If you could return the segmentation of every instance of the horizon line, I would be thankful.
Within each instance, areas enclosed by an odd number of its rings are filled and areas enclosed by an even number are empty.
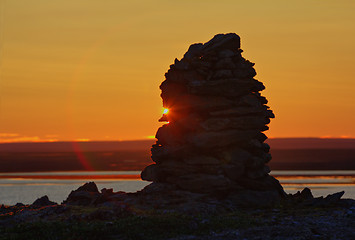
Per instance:
[[[51,140],[45,141],[47,140],[31,141],[1,141],[0,139],[0,144],[7,144],[26,143],[71,143],[75,142],[79,143],[83,143],[92,142],[90,143],[97,142],[124,142],[145,141],[152,141],[156,139],[157,138],[153,138],[150,137],[146,138],[137,139],[117,140],[96,140],[84,139],[64,140]],[[268,137],[268,139],[330,139],[328,140],[335,139],[342,139],[346,140],[346,139],[350,140],[354,139],[355,141],[355,137],[347,137],[342,136],[334,137],[321,136],[319,137]]]

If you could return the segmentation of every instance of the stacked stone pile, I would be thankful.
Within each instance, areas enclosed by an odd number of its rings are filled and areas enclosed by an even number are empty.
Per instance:
[[[145,168],[141,175],[142,179],[155,182],[170,183],[180,189],[202,193],[225,192],[236,192],[244,190],[274,191],[283,196],[283,190],[278,181],[269,175],[270,170],[267,164],[271,159],[268,144],[264,143],[267,138],[263,131],[268,130],[267,124],[274,115],[267,105],[268,100],[259,93],[266,88],[263,84],[254,78],[256,74],[253,63],[243,58],[241,53],[239,36],[233,33],[219,34],[205,44],[200,43],[191,45],[181,60],[176,60],[165,75],[166,79],[161,85],[163,106],[170,110],[159,120],[169,122],[159,128],[156,134],[157,142],[151,148],[152,159],[155,163]]]

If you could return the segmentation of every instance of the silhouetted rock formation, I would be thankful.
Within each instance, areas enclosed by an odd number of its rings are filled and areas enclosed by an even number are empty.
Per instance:
[[[268,101],[259,92],[265,89],[264,85],[254,78],[256,72],[253,67],[255,64],[241,57],[240,40],[239,36],[233,33],[216,35],[208,42],[204,44],[200,43],[191,45],[181,60],[176,60],[165,75],[166,79],[161,85],[163,106],[170,111],[159,120],[169,122],[159,128],[156,134],[157,142],[151,148],[152,159],[155,163],[145,168],[141,175],[141,179],[161,183],[169,183],[180,189],[202,193],[213,193],[217,192],[232,193],[244,192],[242,190],[270,191],[279,196],[284,196],[284,191],[278,181],[268,174],[270,170],[266,164],[272,159],[269,153],[269,145],[263,142],[268,138],[262,132],[268,129],[267,125],[274,116],[273,112],[266,105]]]
[[[100,195],[100,193],[95,183],[93,182],[88,182],[83,185],[76,190],[71,192],[68,197],[64,202],[63,200],[63,204],[74,205],[88,205],[93,204]]]
[[[47,195],[44,196],[35,200],[32,204],[32,206],[37,206],[39,207],[44,206],[57,205],[57,203],[55,202],[50,201]]]
[[[275,231],[285,231],[278,239],[290,239],[289,236],[297,236],[297,239],[319,239],[320,233],[322,233],[321,239],[327,239],[331,236],[336,236],[331,239],[354,239],[354,224],[355,200],[341,198],[345,192],[340,192],[321,197],[314,198],[310,189],[306,188],[300,192],[288,195],[281,201],[283,205],[275,206],[275,201],[281,197],[275,197],[275,192],[265,191],[242,190],[223,198],[204,193],[199,193],[178,189],[173,184],[165,183],[152,183],[142,190],[134,193],[117,192],[104,188],[100,192],[94,182],[89,182],[71,192],[64,203],[57,204],[49,200],[47,196],[39,198],[32,205],[26,205],[19,203],[14,206],[0,205],[0,232],[2,239],[12,239],[18,235],[18,226],[22,226],[20,234],[25,235],[23,229],[27,229],[29,234],[33,235],[33,226],[40,226],[44,232],[53,230],[58,222],[60,230],[56,229],[55,234],[71,230],[77,238],[80,227],[71,228],[81,223],[89,227],[90,233],[103,239],[113,239],[119,236],[123,239],[146,239],[144,234],[134,235],[130,232],[126,237],[121,234],[119,226],[132,226],[131,231],[136,231],[141,226],[156,226],[155,230],[147,228],[151,232],[158,232],[162,225],[171,229],[176,229],[176,222],[180,230],[182,221],[190,230],[194,229],[194,235],[168,239],[213,239],[236,239],[237,235],[249,239],[257,232],[255,239],[260,239],[261,233],[264,239],[275,239]],[[214,225],[219,232],[224,228],[227,233],[226,237],[216,238]],[[241,231],[246,228],[250,229],[246,235],[241,235]],[[256,207],[273,207],[264,210],[260,209],[252,209]],[[201,236],[205,229],[209,229],[208,235]],[[230,234],[233,228],[238,234]],[[248,224],[227,224],[231,222]],[[224,223],[216,225],[216,220]],[[110,237],[101,234],[108,232]],[[58,239],[63,239],[62,234]],[[241,210],[241,206],[247,208]],[[165,233],[163,239],[167,239]],[[264,238],[265,233],[268,237]]]

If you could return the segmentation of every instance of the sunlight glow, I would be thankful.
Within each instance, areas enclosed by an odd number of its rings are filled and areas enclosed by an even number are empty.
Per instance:
[[[163,113],[164,114],[168,114],[169,110],[170,109],[164,108]]]
[[[76,142],[89,142],[90,140],[91,139],[83,138],[79,138],[74,140]]]

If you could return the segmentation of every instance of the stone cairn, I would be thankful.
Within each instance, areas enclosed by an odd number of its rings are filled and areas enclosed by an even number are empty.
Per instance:
[[[269,145],[263,142],[268,138],[262,132],[268,130],[267,125],[274,116],[273,112],[266,105],[268,101],[259,92],[265,89],[263,84],[254,78],[257,72],[253,69],[254,64],[241,56],[240,37],[232,32],[228,34],[218,34],[205,44],[199,43],[191,45],[181,60],[176,59],[165,75],[166,79],[160,86],[163,106],[170,111],[164,114],[160,120],[167,123],[158,129],[156,136],[157,140],[151,149],[151,158],[155,163],[146,167],[141,174],[141,179],[161,183],[168,183],[178,189],[199,193],[221,193],[240,192],[244,190],[261,191],[275,191],[280,197],[285,194],[282,187],[276,179],[269,175],[270,169],[266,164],[271,160],[270,149]]]

